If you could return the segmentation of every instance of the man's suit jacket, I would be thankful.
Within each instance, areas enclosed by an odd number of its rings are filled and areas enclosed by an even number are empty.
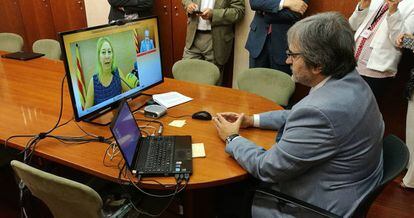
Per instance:
[[[124,19],[124,15],[127,14],[134,13],[138,13],[140,17],[144,17],[152,15],[153,0],[108,0],[108,2],[111,6],[110,11],[108,18],[109,22],[113,21],[114,20]],[[117,8],[122,7],[123,7],[125,11],[120,10]]]
[[[384,131],[384,123],[373,93],[356,70],[339,79],[330,78],[323,86],[309,94],[289,110],[274,111],[260,114],[260,128],[271,129],[279,129],[285,123],[284,133],[279,143],[266,151],[246,138],[240,137],[233,140],[226,147],[226,151],[235,158],[242,167],[255,177],[264,182],[276,184],[280,191],[294,197],[328,210],[342,216],[350,216],[364,196],[380,183],[382,176],[382,138]],[[281,206],[278,211],[277,204],[264,197],[256,196],[251,212],[257,217],[278,217],[282,214],[293,214],[297,216],[308,217],[295,208]]]
[[[279,11],[280,0],[249,0],[250,2],[251,9],[255,11],[255,15],[250,25],[250,30],[245,47],[248,50],[251,57],[257,58],[263,49],[266,39],[268,33],[269,25],[272,25],[271,44],[272,52],[274,52],[276,60],[273,60],[278,64],[285,64],[287,58],[286,54],[287,44],[287,31],[292,25],[302,17],[300,14],[291,11],[287,9],[283,9]],[[307,3],[310,0],[303,0]]]
[[[397,68],[402,54],[399,48],[395,47],[395,41],[400,34],[405,33],[410,33],[414,32],[414,0],[404,0],[399,3],[397,12],[390,16],[386,13],[386,19],[380,23],[370,45],[373,49],[370,57],[366,66],[370,69],[376,70],[380,72],[387,72],[385,71],[397,72]],[[355,41],[368,24],[369,26],[384,1],[382,0],[372,0],[371,4],[368,10],[359,11],[357,6],[349,20],[352,28],[356,30],[355,37]]]
[[[215,2],[213,10],[213,14],[211,22],[211,29],[213,44],[213,48],[215,60],[219,65],[224,65],[227,61],[231,53],[233,47],[234,31],[234,23],[235,23],[243,18],[245,13],[244,0],[215,0]],[[185,47],[190,48],[193,43],[199,21],[199,17],[194,15],[190,15],[187,22],[186,44]],[[200,6],[201,0],[181,0],[185,11],[185,9],[189,4],[193,2]]]
[[[141,41],[140,48],[140,52],[145,52],[150,50],[154,48],[154,43],[152,39],[145,39]]]

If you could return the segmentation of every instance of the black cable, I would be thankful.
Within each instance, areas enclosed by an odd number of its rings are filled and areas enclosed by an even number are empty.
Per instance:
[[[137,208],[130,198],[128,199],[133,208],[139,213],[142,214],[152,217],[158,217],[164,213],[167,210],[177,194],[184,190],[188,183],[188,180],[185,180],[185,183],[183,187],[179,190],[178,189],[182,181],[182,179],[178,180],[177,181],[176,187],[173,193],[165,195],[157,195],[149,193],[143,190],[136,185],[130,178],[128,173],[126,173],[128,179],[129,180],[129,184],[131,184],[141,192],[147,195],[152,197],[161,198],[170,197],[170,198],[166,205],[159,213],[155,214],[150,213]],[[122,168],[120,170],[118,176],[118,183],[121,184],[121,188],[122,188],[124,192],[127,192],[124,188],[121,183],[121,176],[123,169],[125,169],[125,173],[127,169],[124,164]],[[140,176],[138,176],[138,184],[140,180],[141,181],[142,181]]]
[[[59,125],[58,124],[58,128],[62,127],[66,125],[71,121],[75,119],[74,118],[73,116],[72,118],[65,122]]]
[[[60,97],[60,109],[58,119],[54,127],[49,130],[50,131],[45,132],[46,135],[50,133],[57,128],[59,124],[62,117],[63,109],[63,96],[64,86],[64,82],[66,78],[66,73],[62,80],[61,84]]]
[[[142,128],[146,128],[150,123],[157,123],[159,124],[159,128],[157,132],[159,136],[161,136],[163,131],[164,125],[162,122],[155,119],[150,119],[152,120],[145,119],[135,118],[136,121],[149,122]]]
[[[131,184],[142,193],[152,197],[161,198],[173,197],[174,196],[179,193],[183,190],[184,190],[187,184],[187,182],[179,191],[178,188],[180,184],[181,184],[182,180],[177,181],[176,187],[176,191],[173,192],[168,194],[162,195],[155,194],[147,192],[142,189],[136,184],[133,182],[129,176],[129,174],[127,174],[127,177]],[[138,185],[141,180],[139,179],[138,180]],[[137,177],[139,178],[141,177]],[[178,189],[178,193],[177,191]]]
[[[111,70],[112,75],[119,78],[130,90],[135,89],[129,85],[119,74],[120,74],[119,69],[118,71],[118,75],[117,75],[112,71]]]
[[[27,163],[27,160],[31,161],[31,155],[33,155],[35,149],[38,142],[43,139],[49,134],[57,128],[59,127],[59,124],[62,117],[63,109],[63,98],[64,82],[66,78],[66,74],[61,81],[60,98],[60,108],[57,122],[55,124],[52,128],[45,132],[40,132],[39,134],[35,135],[20,135],[12,136],[7,139],[5,143],[5,147],[7,147],[7,144],[11,139],[16,138],[27,137],[31,137],[28,142],[27,142],[25,147],[22,152],[19,152],[24,154],[24,163]],[[67,124],[69,122],[65,122],[65,123],[60,126],[62,126]],[[29,149],[31,151],[28,153]]]
[[[192,115],[187,115],[189,114],[186,115],[174,116],[167,114],[165,115],[172,118],[179,118],[188,117],[192,117]]]

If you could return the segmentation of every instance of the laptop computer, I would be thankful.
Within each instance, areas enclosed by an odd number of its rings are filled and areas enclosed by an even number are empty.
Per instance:
[[[18,51],[20,52],[10,53],[2,55],[3,58],[7,58],[21,60],[25,60],[23,61],[29,60],[40,57],[44,56],[46,54],[31,52]]]
[[[110,128],[128,168],[138,176],[172,176],[176,174],[192,174],[192,143],[191,136],[151,136],[143,137],[138,125],[126,101],[122,101],[120,106],[110,126]]]

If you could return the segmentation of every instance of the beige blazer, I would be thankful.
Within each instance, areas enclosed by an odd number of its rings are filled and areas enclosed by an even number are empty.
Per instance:
[[[232,50],[233,45],[234,33],[234,24],[243,18],[245,11],[244,0],[216,0],[214,5],[213,12],[212,20],[211,22],[214,57],[217,64],[223,65],[227,62]],[[193,43],[195,36],[199,20],[197,16],[193,16],[189,15],[187,23],[186,46],[189,49]],[[201,0],[181,0],[185,11],[187,7],[192,1],[198,5],[201,5]]]

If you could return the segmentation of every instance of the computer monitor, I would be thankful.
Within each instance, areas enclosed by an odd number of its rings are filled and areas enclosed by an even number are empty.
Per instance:
[[[84,120],[93,118],[115,107],[123,99],[136,97],[144,90],[163,82],[159,36],[158,22],[157,17],[149,17],[142,19],[134,20],[130,22],[119,22],[109,25],[105,25],[78,30],[60,33],[62,48],[67,79],[76,121]]]

